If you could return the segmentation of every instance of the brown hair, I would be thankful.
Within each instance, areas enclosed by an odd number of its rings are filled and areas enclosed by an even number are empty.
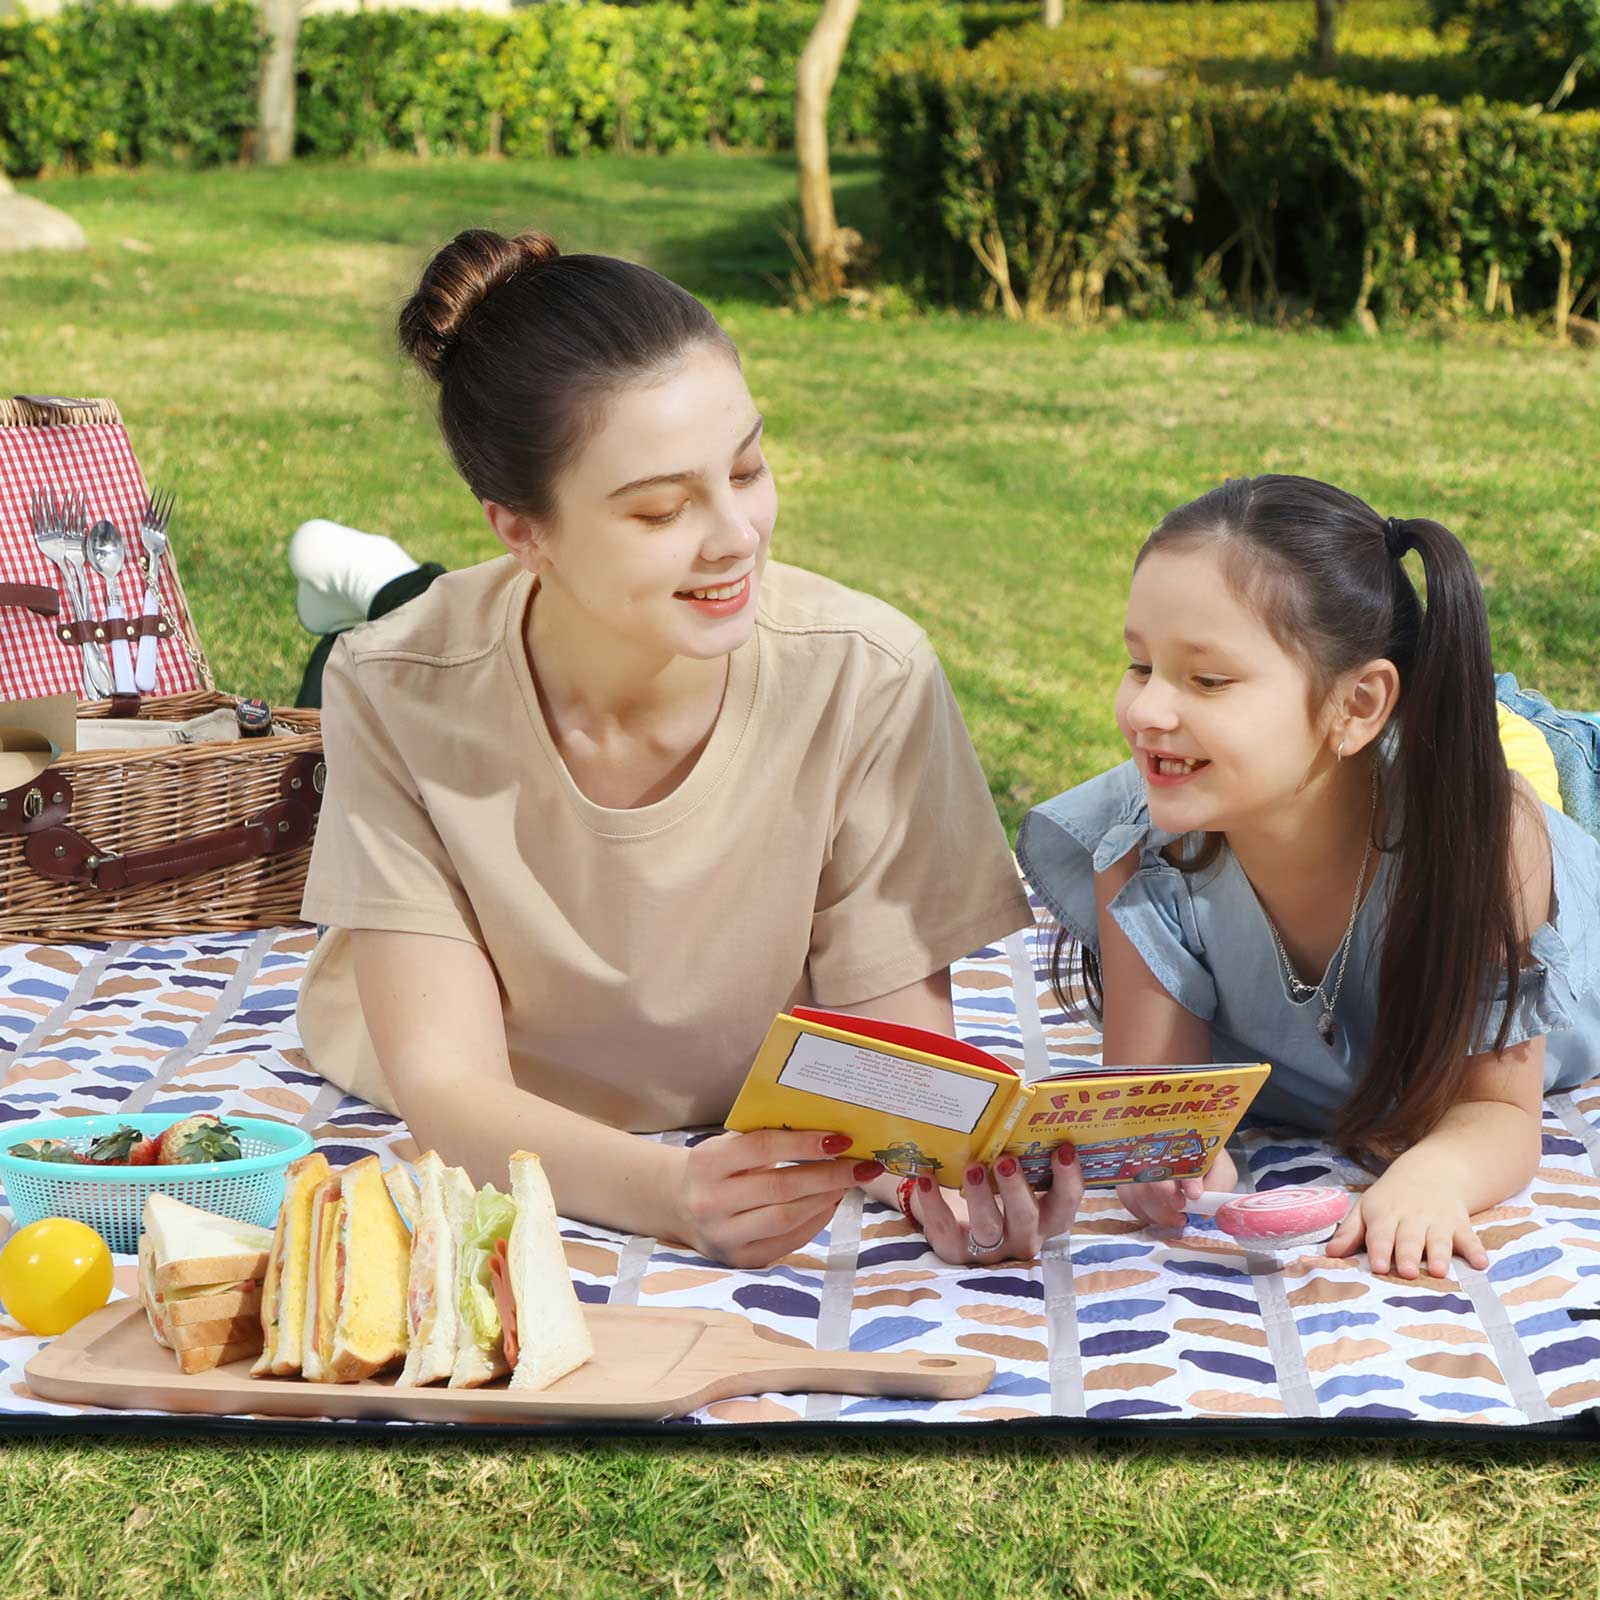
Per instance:
[[[668,373],[693,346],[705,342],[720,345],[737,364],[737,350],[709,311],[687,291],[648,268],[603,255],[563,255],[549,235],[529,231],[509,239],[488,229],[464,230],[433,256],[398,320],[399,345],[439,387],[439,423],[455,465],[476,496],[540,518],[553,514],[555,481],[597,423],[603,398],[629,382],[650,381]]]
[[[1134,567],[1156,552],[1212,545],[1236,590],[1256,608],[1280,645],[1307,664],[1314,708],[1342,673],[1369,660],[1386,657],[1399,669],[1398,757],[1388,774],[1404,798],[1403,836],[1378,845],[1398,852],[1398,867],[1384,929],[1374,1043],[1366,1071],[1340,1112],[1335,1134],[1344,1145],[1393,1150],[1426,1134],[1459,1097],[1476,1038],[1487,981],[1498,969],[1506,974],[1510,996],[1492,1049],[1504,1050],[1517,993],[1522,946],[1510,859],[1513,788],[1498,734],[1486,608],[1469,554],[1450,530],[1430,519],[1387,520],[1355,496],[1314,479],[1274,475],[1233,480],[1169,514],[1143,544]],[[1097,1016],[1104,1005],[1095,952],[1083,948],[1084,989]],[[1215,859],[1224,840],[1215,834],[1176,865],[1195,872]],[[1426,580],[1425,610],[1400,558],[1410,549],[1419,552]],[[1068,939],[1056,941],[1051,976],[1066,1005]]]

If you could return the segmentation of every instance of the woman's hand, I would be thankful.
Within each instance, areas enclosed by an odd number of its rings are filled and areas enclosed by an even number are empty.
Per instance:
[[[1404,1278],[1416,1278],[1424,1261],[1431,1276],[1447,1278],[1454,1254],[1479,1271],[1488,1266],[1488,1255],[1471,1224],[1466,1204],[1452,1185],[1415,1167],[1409,1172],[1399,1162],[1359,1196],[1325,1250],[1330,1257],[1353,1256],[1364,1240],[1373,1273],[1393,1272]]]
[[[882,1166],[874,1161],[845,1162],[831,1158],[852,1143],[847,1135],[785,1130],[762,1130],[746,1133],[730,1133],[707,1139],[685,1152],[677,1196],[677,1215],[673,1232],[698,1253],[729,1266],[763,1269],[810,1242],[829,1220],[848,1190],[881,1174]]]
[[[1119,1185],[1116,1192],[1120,1204],[1142,1222],[1152,1226],[1178,1228],[1186,1223],[1186,1205],[1206,1192],[1232,1192],[1237,1179],[1236,1165],[1226,1149],[1218,1153],[1205,1177],[1149,1183],[1131,1183]]]
[[[1068,1231],[1082,1198],[1083,1182],[1072,1144],[1058,1145],[1052,1162],[1053,1186],[1040,1196],[1030,1189],[1015,1158],[1006,1155],[994,1165],[994,1188],[990,1187],[987,1170],[979,1164],[967,1168],[959,1197],[951,1198],[929,1178],[920,1179],[910,1204],[931,1246],[943,1260],[962,1265],[1037,1258],[1045,1240]]]

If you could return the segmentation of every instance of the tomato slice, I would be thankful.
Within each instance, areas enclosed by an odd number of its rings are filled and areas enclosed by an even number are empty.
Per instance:
[[[505,1358],[510,1366],[515,1367],[518,1357],[517,1319],[515,1301],[509,1277],[507,1240],[502,1239],[497,1242],[489,1264],[492,1285],[502,1325]]]

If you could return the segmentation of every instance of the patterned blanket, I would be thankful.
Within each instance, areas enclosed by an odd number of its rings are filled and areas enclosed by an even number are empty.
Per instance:
[[[1335,1262],[1312,1249],[1282,1262],[1246,1253],[1199,1217],[1179,1236],[1158,1236],[1136,1223],[1107,1192],[1089,1196],[1069,1238],[1055,1241],[1038,1262],[983,1269],[940,1263],[894,1210],[851,1196],[812,1245],[765,1272],[732,1271],[655,1240],[577,1224],[564,1229],[581,1296],[590,1302],[726,1308],[821,1347],[984,1353],[997,1362],[993,1386],[977,1400],[942,1402],[771,1394],[718,1402],[693,1415],[693,1424],[923,1423],[953,1426],[1074,1419],[1082,1426],[1254,1423],[1354,1429],[1452,1423],[1473,1432],[1581,1417],[1600,1401],[1600,1339],[1568,1311],[1593,1303],[1600,1273],[1600,1082],[1547,1104],[1543,1161],[1528,1190],[1477,1219],[1492,1264],[1481,1273],[1457,1263],[1448,1281],[1373,1276],[1363,1258]],[[208,1110],[279,1117],[307,1128],[335,1165],[376,1152],[387,1164],[419,1153],[402,1123],[329,1085],[311,1070],[294,1031],[294,1001],[315,932],[296,928],[158,942],[0,948],[0,1140],[13,1143],[36,1115]],[[1068,1058],[1093,1059],[1099,1041],[1090,1025],[1058,1009],[1044,980],[1049,935],[1042,929],[975,953],[954,974],[958,1030],[1035,1078]],[[1311,1138],[1261,1127],[1241,1133],[1232,1146],[1248,1187],[1331,1181],[1359,1187],[1371,1178]],[[0,1325],[0,1423],[44,1427],[91,1409],[47,1403],[29,1393],[23,1370],[41,1341]],[[118,1258],[117,1293],[133,1290],[132,1260]]]

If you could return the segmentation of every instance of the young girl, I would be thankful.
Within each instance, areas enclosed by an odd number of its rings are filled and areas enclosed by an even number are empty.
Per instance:
[[[418,1142],[490,1179],[518,1146],[541,1153],[563,1213],[627,1231],[671,1236],[729,1264],[766,1265],[812,1239],[853,1184],[884,1180],[881,1167],[832,1160],[849,1141],[821,1130],[725,1135],[688,1148],[635,1135],[722,1121],[774,1015],[799,1000],[950,1031],[949,962],[1030,920],[1003,833],[949,687],[922,631],[886,605],[767,558],[778,505],[756,412],[731,341],[699,301],[647,268],[601,256],[563,255],[547,237],[470,231],[438,252],[400,318],[401,343],[440,389],[440,422],[454,461],[506,553],[482,566],[413,584],[427,593],[340,638],[326,662],[324,727],[329,782],[304,900],[305,917],[328,926],[304,982],[298,1020],[313,1065],[334,1082],[403,1115]],[[974,1213],[978,1236],[941,1232],[936,1248],[1015,1248],[1070,1216],[1070,1182],[1059,1200]]]
[[[1107,1063],[1269,1060],[1274,1070],[1254,1109],[1392,1160],[1358,1201],[1327,1251],[1350,1256],[1364,1241],[1374,1271],[1445,1276],[1454,1252],[1477,1268],[1488,1261],[1468,1219],[1522,1189],[1539,1163],[1542,1095],[1600,1074],[1600,844],[1510,773],[1498,737],[1485,605],[1466,549],[1437,521],[1385,519],[1353,495],[1302,477],[1236,479],[1168,515],[1137,555],[1125,624],[1129,662],[1115,710],[1133,759],[1032,811],[1017,844],[1024,871],[1083,955],[1086,989],[1103,1020]],[[1149,1222],[1175,1224],[1200,1185],[1125,1186],[1123,1202]],[[1204,1187],[1231,1190],[1236,1171],[1224,1153]],[[1403,564],[1414,551],[1427,581],[1425,609]]]

